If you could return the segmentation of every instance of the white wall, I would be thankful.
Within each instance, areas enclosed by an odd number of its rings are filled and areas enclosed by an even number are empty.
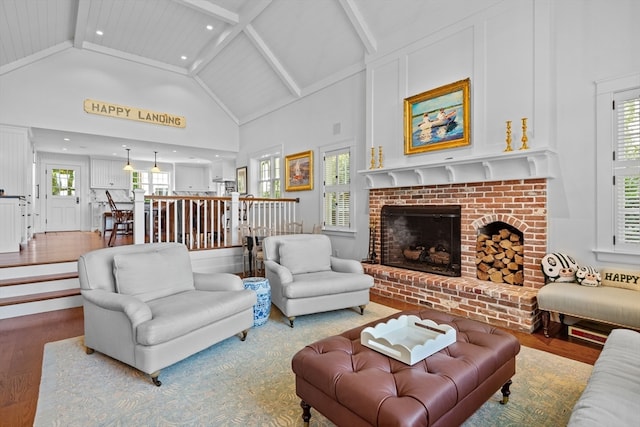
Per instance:
[[[2,98],[0,105],[0,123],[17,126],[46,128],[188,146],[236,151],[239,145],[239,133],[237,124],[211,99],[193,79],[183,75],[88,51],[70,48],[0,76],[0,91]],[[176,128],[89,114],[84,111],[83,103],[86,98],[186,117],[186,128]]]
[[[640,1],[616,0],[615,5],[603,0],[568,0],[561,2],[546,0],[512,0],[498,3],[486,0],[487,8],[433,34],[414,40],[406,40],[404,47],[367,60],[365,88],[360,74],[241,127],[240,165],[261,147],[282,144],[285,155],[311,149],[317,154],[320,146],[342,139],[353,139],[358,147],[357,170],[367,169],[369,165],[369,146],[383,146],[385,167],[416,165],[443,160],[447,157],[464,157],[502,152],[505,146],[505,120],[513,120],[513,147],[520,148],[521,117],[528,117],[528,143],[531,148],[550,148],[559,154],[559,174],[549,182],[549,251],[563,251],[571,254],[583,264],[600,265],[592,252],[595,247],[595,81],[640,70],[640,56],[636,54],[640,28],[634,21],[640,14]],[[472,142],[469,147],[405,156],[403,146],[403,98],[467,77],[471,78]],[[358,259],[366,256],[368,239],[367,218],[367,195],[362,179],[358,175],[357,212],[358,235],[353,238],[331,238],[342,254]],[[320,221],[320,160],[316,157],[316,184],[313,191],[286,195],[302,197],[303,220]],[[334,122],[343,124],[341,135],[331,135]]]
[[[596,248],[596,194],[595,170],[596,135],[595,122],[596,102],[595,81],[640,71],[640,59],[638,44],[640,29],[637,22],[640,15],[640,2],[633,0],[618,0],[611,2],[600,0],[567,0],[553,3],[554,7],[554,102],[557,108],[556,121],[556,145],[559,156],[560,178],[550,181],[549,223],[550,249],[573,254],[578,261],[599,267],[604,263],[596,261],[592,250]]]
[[[364,104],[365,82],[365,73],[359,73],[270,114],[241,126],[240,133],[242,143],[237,162],[238,167],[247,165],[253,154],[263,151],[265,147],[281,146],[284,156],[312,149],[314,153],[314,187],[312,191],[284,192],[283,197],[300,198],[297,213],[298,220],[304,220],[304,232],[310,232],[314,224],[320,224],[321,220],[322,161],[320,148],[333,144],[343,142],[354,145],[354,165],[357,170],[364,168],[365,156],[364,120],[365,114]],[[361,189],[357,195],[356,218],[357,234],[332,234],[333,249],[341,256],[359,259],[366,257],[368,237],[368,209],[364,187],[364,179],[356,174],[356,186]],[[255,171],[249,170],[249,179],[255,182]],[[341,130],[334,134],[337,127]]]

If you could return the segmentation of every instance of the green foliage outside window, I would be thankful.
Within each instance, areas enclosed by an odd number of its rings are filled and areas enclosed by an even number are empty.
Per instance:
[[[51,177],[52,189],[52,196],[75,196],[75,171],[71,169],[52,169]]]

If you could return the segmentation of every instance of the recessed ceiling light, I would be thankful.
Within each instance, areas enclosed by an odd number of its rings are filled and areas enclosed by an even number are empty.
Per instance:
[[[186,60],[187,58],[187,56],[183,55],[181,57],[182,60]]]
[[[96,33],[97,35],[102,36],[104,34],[103,31],[99,30],[97,30]]]
[[[213,25],[210,24],[206,26],[206,29],[210,31],[213,30]]]
[[[65,138],[67,137],[63,138],[64,141],[70,141],[70,138]]]

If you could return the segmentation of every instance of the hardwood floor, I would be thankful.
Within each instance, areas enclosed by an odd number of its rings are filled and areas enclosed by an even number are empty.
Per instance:
[[[19,266],[38,264],[45,264],[57,262],[77,261],[79,256],[89,251],[105,247],[107,247],[109,235],[108,233],[105,239],[99,232],[78,232],[61,232],[39,233],[19,252],[0,254],[0,268],[4,267]],[[117,235],[114,246],[132,244],[132,235]]]
[[[34,420],[40,383],[44,347],[46,343],[82,335],[84,331],[82,307],[8,319],[0,320],[0,415],[1,425],[14,427],[31,426]],[[79,255],[87,251],[106,246],[106,240],[96,233],[79,233],[50,233],[36,237],[33,247],[27,248],[15,257],[0,255],[0,266],[53,262],[62,259],[76,260]],[[558,336],[554,338],[545,338],[541,331],[531,334],[509,331],[515,335],[523,345],[552,353],[586,363],[593,364],[600,353],[601,347],[597,345],[568,339],[565,331],[561,331],[560,325],[555,324],[552,332]],[[390,306],[401,310],[415,308],[414,306],[378,297],[372,295],[372,301]],[[116,244],[130,244],[128,236],[118,236]]]

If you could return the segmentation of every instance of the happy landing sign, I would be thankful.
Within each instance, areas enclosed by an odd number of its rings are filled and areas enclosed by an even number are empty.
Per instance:
[[[186,128],[186,118],[181,116],[141,109],[134,107],[126,106],[88,99],[84,100],[84,111],[88,113],[149,123],[154,124],[182,128]]]

